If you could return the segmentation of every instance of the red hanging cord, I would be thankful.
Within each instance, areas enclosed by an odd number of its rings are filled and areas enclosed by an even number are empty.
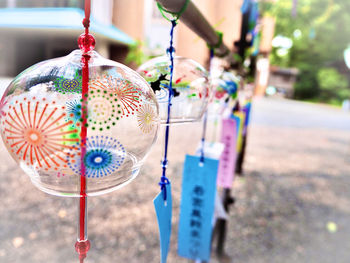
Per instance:
[[[78,39],[78,43],[79,47],[82,51],[82,101],[82,110],[81,117],[82,115],[81,135],[81,162],[80,189],[79,212],[79,229],[78,239],[75,245],[76,250],[79,255],[80,262],[83,263],[88,251],[90,247],[90,243],[87,237],[86,229],[87,223],[87,206],[86,183],[86,168],[84,162],[86,151],[87,125],[88,90],[89,76],[89,63],[90,55],[87,53],[95,48],[95,41],[93,36],[89,32],[90,17],[91,7],[91,0],[85,0],[85,17],[82,23],[85,28],[85,32]]]
[[[83,25],[84,25],[86,32],[85,30],[85,34],[88,34],[89,33],[88,29],[89,30],[90,17],[91,9],[91,0],[85,0],[85,17],[83,21]]]

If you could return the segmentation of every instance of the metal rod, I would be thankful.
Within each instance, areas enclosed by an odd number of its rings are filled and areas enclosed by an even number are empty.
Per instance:
[[[185,24],[195,33],[200,37],[208,44],[214,46],[218,44],[220,40],[219,37],[214,29],[208,22],[201,12],[200,12],[192,1],[190,1],[187,6],[186,10],[181,14],[180,20]],[[180,11],[185,4],[187,0],[155,0],[162,5],[164,9],[170,12],[174,12],[175,13]],[[215,49],[215,54],[219,56],[227,55],[228,58],[233,58],[232,54],[230,54],[230,50],[223,42],[219,47]]]
[[[219,258],[225,256],[225,252],[224,249],[226,237],[227,229],[227,220],[225,219],[218,219],[216,223],[215,230],[215,235],[217,239],[216,253]],[[224,189],[223,198],[223,202],[224,208],[227,213],[229,213],[229,211],[230,205],[234,205],[235,200],[231,195],[231,190],[229,189]]]
[[[242,136],[242,147],[241,151],[238,155],[236,163],[235,172],[237,175],[242,176],[243,176],[243,167],[244,159],[246,150],[246,146],[247,136],[246,134]]]

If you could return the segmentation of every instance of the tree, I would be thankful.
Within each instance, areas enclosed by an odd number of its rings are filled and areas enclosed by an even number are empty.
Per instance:
[[[348,89],[348,84],[347,80],[343,75],[339,74],[337,70],[333,68],[323,68],[318,71],[317,75],[317,79],[320,87],[320,98],[324,100],[326,99],[324,98],[332,98],[341,100],[348,99],[350,98],[350,89]]]
[[[336,75],[335,71],[329,71],[329,67],[343,60],[343,52],[350,43],[350,15],[350,0],[298,0],[297,13],[296,17],[292,16],[293,1],[289,0],[278,0],[275,4],[271,5],[266,8],[265,13],[276,16],[276,23],[275,34],[290,38],[293,42],[293,46],[285,52],[281,52],[282,47],[274,46],[271,56],[271,63],[277,65],[284,67],[295,67],[299,69],[300,73],[298,81],[295,86],[295,97],[301,99],[312,99],[317,98],[323,101],[338,100],[344,99],[347,93],[348,83],[345,78],[346,87],[341,89],[334,86],[334,92],[325,93],[324,86],[321,82],[326,80],[321,75],[326,72]],[[343,95],[338,94],[337,90]],[[328,87],[328,89],[332,89],[333,87]]]

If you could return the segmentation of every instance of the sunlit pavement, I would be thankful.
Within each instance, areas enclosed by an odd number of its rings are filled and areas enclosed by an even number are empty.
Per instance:
[[[285,100],[255,99],[253,107],[252,125],[250,130],[244,178],[236,180],[235,195],[238,201],[232,210],[227,250],[235,262],[350,262],[350,207],[350,176],[350,114],[333,107]]]

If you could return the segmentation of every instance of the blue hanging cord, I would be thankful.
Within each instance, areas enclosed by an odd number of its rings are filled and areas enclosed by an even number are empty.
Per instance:
[[[207,124],[207,110],[204,114],[203,121],[202,135],[201,142],[200,159],[200,165],[203,165],[205,156],[204,157],[205,140]],[[214,56],[214,48],[211,48],[210,51],[209,69],[209,73],[211,69],[212,60]]]
[[[166,176],[166,171],[168,163],[167,157],[168,147],[169,135],[170,125],[169,127],[170,120],[171,100],[173,95],[172,82],[173,77],[174,59],[174,54],[175,50],[173,46],[173,35],[174,29],[177,23],[176,20],[171,20],[172,25],[170,33],[170,45],[167,51],[170,57],[170,78],[168,88],[169,92],[168,101],[168,106],[167,117],[165,133],[165,137],[164,156],[163,160],[161,161],[162,169],[162,175],[159,184],[163,193],[163,197],[165,201],[167,198],[166,185],[170,183],[169,179]]]

